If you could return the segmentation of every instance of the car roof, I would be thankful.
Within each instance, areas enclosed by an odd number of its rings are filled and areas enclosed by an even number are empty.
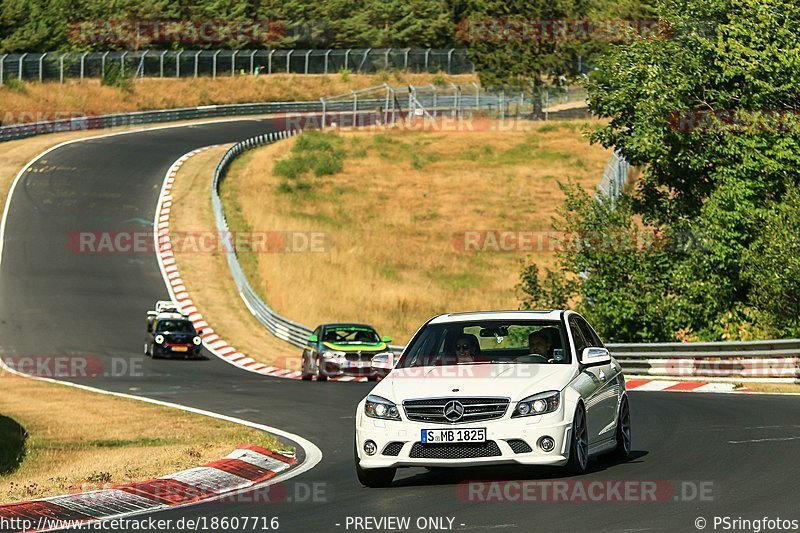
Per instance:
[[[443,314],[433,318],[429,322],[429,324],[435,324],[459,322],[490,320],[560,320],[564,310],[509,310],[507,311],[485,311]]]

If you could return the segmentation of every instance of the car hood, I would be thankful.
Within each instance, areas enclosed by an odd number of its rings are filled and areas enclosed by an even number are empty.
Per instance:
[[[489,396],[509,397],[513,403],[530,395],[549,390],[562,390],[574,377],[576,371],[572,365],[564,364],[482,364],[480,365],[462,365],[446,367],[423,367],[395,369],[373,389],[372,393],[386,398],[397,403],[407,399],[428,397]]]

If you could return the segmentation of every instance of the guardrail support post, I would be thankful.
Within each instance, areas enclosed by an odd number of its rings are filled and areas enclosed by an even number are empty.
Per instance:
[[[326,103],[325,98],[320,97],[320,100],[322,108],[322,117],[321,130],[324,130],[326,126]]]
[[[357,114],[357,105],[358,99],[357,95],[355,91],[351,91],[351,92],[353,96],[353,119],[352,126],[354,127],[356,126]]]

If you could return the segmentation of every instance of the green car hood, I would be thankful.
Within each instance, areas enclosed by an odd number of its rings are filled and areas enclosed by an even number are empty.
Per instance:
[[[347,344],[337,344],[329,342],[323,342],[324,346],[332,350],[346,352],[369,351],[383,351],[387,349],[387,344],[382,342],[378,343],[374,343],[353,345]]]

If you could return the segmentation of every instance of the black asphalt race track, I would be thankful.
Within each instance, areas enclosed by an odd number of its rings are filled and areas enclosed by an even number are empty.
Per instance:
[[[79,254],[69,248],[70,237],[81,231],[147,231],[163,178],[171,162],[195,147],[234,141],[270,131],[268,121],[241,121],[171,128],[73,143],[48,154],[19,182],[10,205],[0,275],[0,345],[5,355],[49,358],[73,354],[96,356],[110,375],[75,380],[93,386],[182,404],[277,427],[302,436],[319,445],[324,457],[319,465],[271,492],[274,503],[265,503],[266,495],[244,495],[235,503],[210,503],[155,513],[156,518],[207,517],[208,530],[242,530],[242,526],[214,527],[213,517],[278,516],[281,532],[355,531],[348,517],[410,517],[413,530],[419,517],[450,517],[456,530],[543,531],[695,531],[696,518],[705,518],[713,531],[713,516],[750,519],[775,518],[800,519],[797,496],[800,449],[800,402],[794,397],[632,392],[634,458],[625,464],[594,460],[590,473],[569,482],[629,480],[656,482],[658,502],[470,502],[463,483],[468,480],[559,480],[558,473],[547,469],[484,469],[477,471],[401,470],[390,489],[365,489],[356,482],[352,460],[354,407],[372,386],[365,383],[312,383],[260,377],[240,370],[209,355],[207,361],[153,361],[142,356],[145,311],[167,294],[154,254]],[[517,497],[516,485],[507,485],[505,496]],[[571,485],[568,497],[580,497],[580,493]]]

